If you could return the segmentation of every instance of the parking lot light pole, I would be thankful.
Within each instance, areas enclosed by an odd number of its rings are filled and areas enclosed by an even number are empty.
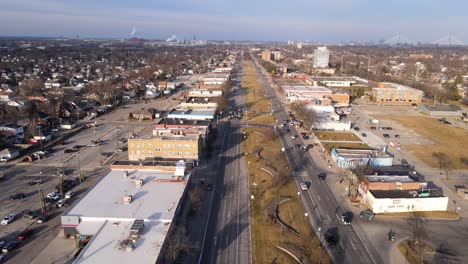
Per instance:
[[[78,159],[78,163],[79,177],[80,183],[84,181],[83,175],[82,175],[81,171],[80,158],[80,154],[78,153],[77,155]]]

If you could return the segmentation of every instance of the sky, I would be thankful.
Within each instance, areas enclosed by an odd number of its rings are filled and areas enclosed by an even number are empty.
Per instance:
[[[78,1],[64,0],[0,0],[0,36],[72,37],[111,38],[129,38],[133,28],[137,28],[135,36],[150,39],[165,39],[174,34],[180,39],[191,38],[214,40],[295,41],[324,42],[359,41],[377,41],[390,38],[399,34],[413,41],[431,42],[450,34],[468,45],[468,1],[460,0],[285,0],[159,0],[82,0]]]

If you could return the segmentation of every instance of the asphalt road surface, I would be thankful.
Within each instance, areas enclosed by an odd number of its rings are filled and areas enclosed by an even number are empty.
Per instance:
[[[215,179],[214,200],[208,226],[209,226],[206,236],[206,240],[199,263],[251,263],[250,240],[250,227],[247,172],[243,163],[240,144],[242,139],[240,121],[236,119],[226,121],[222,121],[222,127],[219,131],[219,136],[224,137],[218,161],[218,166],[219,170],[217,179]],[[229,95],[230,104],[243,105],[243,100],[242,89],[238,87],[232,89]],[[241,71],[242,59],[237,62],[236,69],[238,72],[234,74],[234,81],[241,77]]]

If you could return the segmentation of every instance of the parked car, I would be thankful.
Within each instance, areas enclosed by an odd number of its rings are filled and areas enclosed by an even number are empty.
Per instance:
[[[26,197],[24,193],[17,193],[15,194],[10,196],[10,200],[14,201],[12,200],[24,199]]]
[[[296,139],[297,137],[297,135],[291,135],[291,139]]]
[[[74,196],[75,192],[73,191],[69,191],[65,194],[65,198],[68,199],[69,199]]]
[[[360,218],[366,219],[370,221],[374,219],[375,217],[375,215],[371,210],[367,209],[368,210],[361,211],[360,214]]]
[[[9,252],[10,252],[15,249],[19,242],[17,241],[12,241],[8,242],[2,249],[2,252],[5,254]]]
[[[1,222],[1,225],[6,225],[14,221],[15,217],[15,214],[11,213],[11,214],[6,215]]]
[[[54,201],[61,199],[60,198],[60,192],[56,191],[52,192],[46,195],[46,198],[50,199]]]
[[[76,145],[72,148],[76,149],[80,149],[84,147],[86,147],[86,145]]]
[[[360,129],[361,128],[357,127],[352,128],[356,131],[360,131]]]
[[[367,134],[365,133],[361,133],[361,136],[366,137],[367,137]]]
[[[66,149],[65,148],[64,153],[72,153],[77,152],[80,150],[76,149]]]
[[[28,229],[23,231],[17,236],[17,240],[19,241],[23,241],[24,240],[33,234],[33,230],[32,229]]]
[[[36,221],[38,223],[42,223],[46,222],[49,218],[49,215],[48,214],[44,214],[40,216],[39,216]]]
[[[35,185],[42,184],[43,182],[43,180],[41,179],[35,179],[37,180],[32,180],[27,183],[30,185]]]
[[[0,162],[4,162],[8,161],[8,159],[4,157],[0,157]]]
[[[207,184],[206,186],[206,190],[212,190],[214,186],[212,185],[214,184],[209,183],[211,184]]]
[[[374,126],[371,126],[370,128],[371,130],[375,130],[378,129]]]
[[[60,208],[66,205],[67,203],[67,199],[61,199],[56,203],[56,207],[59,208]]]
[[[308,190],[308,187],[306,183],[304,182],[300,184],[301,189],[305,191]]]
[[[394,137],[396,138],[400,138],[400,135],[399,134],[395,134]]]
[[[386,138],[390,138],[390,135],[388,134],[383,134],[383,137]]]
[[[408,167],[409,165],[408,161],[406,159],[402,159],[401,162],[401,163],[404,167]]]
[[[117,150],[120,152],[122,152],[127,151],[127,147],[125,146],[121,147]]]
[[[6,242],[2,240],[0,240],[0,248],[3,248],[5,246]]]

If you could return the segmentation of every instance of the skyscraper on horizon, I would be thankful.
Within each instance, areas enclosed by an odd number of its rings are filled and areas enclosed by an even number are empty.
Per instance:
[[[314,68],[328,68],[329,62],[330,51],[326,48],[328,47],[322,46],[324,47],[317,47],[314,52],[313,65]]]

